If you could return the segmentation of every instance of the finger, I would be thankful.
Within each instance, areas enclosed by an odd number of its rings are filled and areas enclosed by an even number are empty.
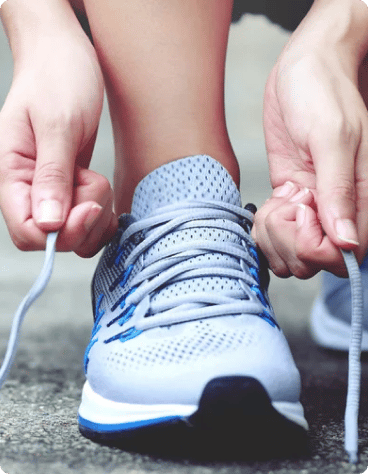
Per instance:
[[[339,276],[347,276],[345,265],[340,249],[336,246],[324,232],[317,214],[311,207],[298,203],[296,213],[295,251],[295,256],[298,262],[301,262],[308,270],[305,275],[311,276],[321,270],[327,270]],[[290,261],[289,265],[294,275],[303,278],[302,274],[297,275],[294,269],[294,263]]]
[[[284,198],[286,199],[293,195],[295,195],[300,189],[300,187],[290,181],[286,181],[282,186],[277,186],[279,187],[274,188],[272,195],[273,198]]]
[[[271,198],[258,210],[255,216],[252,231],[252,236],[256,243],[263,253],[267,260],[270,268],[274,274],[282,278],[288,278],[291,274],[287,266],[275,248],[272,229],[272,224],[270,224],[273,215],[277,213],[281,206],[279,205],[280,199],[278,198]],[[281,224],[279,220],[277,224]]]
[[[285,203],[268,216],[266,223],[269,239],[273,246],[272,264],[274,272],[279,276],[286,273],[285,266],[292,275],[300,279],[310,278],[323,268],[345,277],[345,268],[340,250],[336,247],[324,233],[316,211],[310,206],[303,204]]]
[[[74,251],[80,247],[86,239],[94,224],[96,223],[103,212],[103,207],[95,202],[93,201],[89,201],[80,204],[72,208],[69,214],[68,218],[59,235],[57,246],[58,251]]]
[[[100,249],[110,241],[117,231],[118,225],[118,219],[113,210],[113,192],[110,183],[105,177],[90,170],[85,170],[78,167],[78,177],[79,183],[78,190],[75,195],[76,202],[94,197],[95,201],[99,203],[102,207],[102,212],[94,219],[83,223],[88,233],[84,240],[79,246],[74,249],[75,253],[84,258],[91,257],[97,253]]]
[[[30,193],[30,185],[23,182],[7,182],[1,186],[0,201],[0,206],[13,243],[22,251],[37,250],[44,250],[46,242],[46,235],[35,223],[32,217]]]
[[[117,228],[117,219],[113,211],[113,193],[109,181],[104,177],[92,171],[77,167],[75,179],[74,196],[72,207],[66,222],[59,236],[58,245],[58,250],[72,250],[81,256],[86,257],[92,256],[100,250],[114,234]]]
[[[310,278],[322,269],[330,271],[339,276],[346,276],[345,265],[339,248],[333,244],[323,230],[317,214],[313,207],[303,204],[286,203],[268,215],[266,220],[267,238],[264,245],[266,255],[270,262],[270,266],[276,275],[282,277],[292,274],[300,279]]]
[[[72,209],[63,230],[60,246],[60,250],[67,249],[71,249],[78,255],[84,258],[88,258],[93,256],[112,238],[116,231],[118,223],[117,218],[112,211],[112,200],[103,207],[92,202],[80,204]]]
[[[11,91],[0,114],[0,208],[14,244],[21,250],[40,250],[45,248],[46,235],[32,222],[32,215],[30,193],[35,167],[35,150],[32,132],[26,112],[23,107],[18,107],[17,103],[9,100]]]
[[[31,197],[32,199],[32,214],[37,225],[45,232],[55,231],[60,229],[65,222],[69,213],[71,206],[73,192],[74,170],[76,153],[72,138],[69,132],[65,133],[56,126],[54,130],[48,130],[46,134],[36,137],[37,153],[36,165],[32,185]]]
[[[270,242],[272,242],[274,251],[273,260],[275,267],[274,273],[278,276],[284,276],[279,274],[282,267],[287,268],[287,272],[290,276],[292,274],[299,278],[308,278],[315,274],[315,270],[310,268],[303,262],[299,260],[295,252],[296,230],[296,218],[298,205],[291,203],[287,203],[279,207],[269,214],[266,220],[266,226]]]
[[[351,130],[345,120],[341,117],[332,127],[333,131],[328,134],[329,141],[320,136],[312,143],[311,151],[316,172],[316,185],[318,197],[318,209],[323,228],[327,235],[336,246],[346,249],[355,249],[358,245],[358,235],[356,227],[356,205],[355,182],[355,162],[359,137]]]
[[[118,228],[118,219],[114,213],[106,209],[105,210],[94,225],[92,231],[88,235],[84,242],[80,246],[74,250],[77,255],[84,258],[89,258],[93,256],[103,248],[114,236]]]
[[[296,184],[289,181],[282,186],[275,188],[271,199],[267,200],[260,210],[256,213],[252,230],[252,237],[267,259],[271,269],[278,277],[285,278],[291,275],[290,271],[284,261],[275,249],[273,238],[274,236],[272,230],[267,229],[266,224],[269,215],[273,213],[290,200],[296,200],[308,204],[313,201],[313,195],[308,188],[301,188]],[[281,221],[276,218],[275,227],[280,226]]]
[[[367,253],[368,245],[368,231],[367,233],[368,225],[368,162],[367,157],[368,151],[368,147],[366,146],[368,138],[367,133],[363,133],[362,144],[359,150],[356,167],[356,201],[357,213],[356,220],[358,235],[359,246],[355,252],[360,264]],[[365,129],[368,131],[368,122]]]

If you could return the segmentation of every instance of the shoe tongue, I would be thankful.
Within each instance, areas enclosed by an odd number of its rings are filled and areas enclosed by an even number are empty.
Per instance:
[[[145,177],[138,185],[134,194],[131,213],[138,220],[149,216],[154,210],[180,201],[191,200],[219,201],[241,206],[240,194],[230,175],[222,165],[211,157],[204,155],[198,155],[177,160],[164,165],[155,170]]]

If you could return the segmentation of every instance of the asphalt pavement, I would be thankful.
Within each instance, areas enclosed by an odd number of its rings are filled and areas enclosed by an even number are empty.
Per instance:
[[[319,350],[311,341],[308,332],[308,320],[310,308],[319,286],[319,277],[306,281],[272,279],[270,292],[279,322],[287,335],[303,380],[303,402],[310,427],[308,451],[302,455],[284,458],[256,460],[236,458],[223,460],[214,456],[210,459],[163,453],[125,451],[95,444],[79,435],[76,416],[84,379],[82,365],[84,351],[89,339],[92,321],[89,284],[97,259],[83,260],[72,254],[57,254],[53,279],[46,292],[29,312],[22,331],[20,349],[8,380],[0,392],[0,465],[3,471],[10,474],[82,474],[92,472],[96,474],[151,474],[155,473],[186,474],[313,474],[363,473],[368,465],[368,359],[363,359],[363,382],[360,421],[360,465],[352,466],[347,463],[343,448],[343,422],[346,391],[347,365],[346,355]],[[232,28],[229,47],[226,84],[227,115],[230,134],[241,165],[242,181],[241,189],[244,203],[251,201],[259,205],[268,197],[270,191],[262,128],[262,95],[267,76],[289,34],[260,17],[249,16]],[[0,302],[3,316],[0,320],[0,354],[4,353],[14,310],[36,277],[42,265],[43,252],[23,253],[17,250],[10,241],[4,222],[0,219]],[[93,160],[92,168],[112,179],[113,151],[111,128],[105,107]],[[4,101],[11,83],[12,63],[5,36],[0,35],[0,105]]]

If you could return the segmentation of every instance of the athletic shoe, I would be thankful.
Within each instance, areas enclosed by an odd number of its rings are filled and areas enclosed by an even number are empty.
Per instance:
[[[322,282],[321,293],[315,300],[311,313],[310,330],[313,340],[322,347],[333,350],[348,351],[350,342],[352,307],[350,281],[346,278],[340,278],[330,273],[324,272],[322,276]],[[364,294],[365,308],[368,302],[368,255],[361,266],[361,275]],[[368,320],[364,317],[363,324],[362,351],[368,351]]]
[[[82,434],[96,441],[125,447],[140,449],[139,444],[144,438],[152,449],[171,443],[171,447],[193,442],[199,449],[215,450],[237,446],[245,455],[254,455],[253,450],[275,453],[278,449],[298,449],[298,444],[304,442],[307,425],[300,401],[300,377],[284,336],[278,325],[267,295],[268,272],[250,236],[254,205],[242,210],[239,191],[226,170],[212,158],[203,155],[181,159],[158,168],[142,180],[135,191],[131,215],[121,215],[119,229],[113,241],[105,248],[93,279],[92,292],[95,322],[90,343],[85,354],[86,381],[79,411],[79,426]],[[177,442],[178,432],[189,433],[184,443]]]

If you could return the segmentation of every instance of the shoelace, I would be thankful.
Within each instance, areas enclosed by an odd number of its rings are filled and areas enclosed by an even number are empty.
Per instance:
[[[14,316],[6,352],[0,371],[0,388],[1,388],[7,377],[15,357],[17,348],[18,347],[21,325],[29,308],[36,299],[42,294],[48,283],[52,273],[56,247],[56,243],[58,232],[48,234],[47,239],[44,265],[37,279],[29,291],[20,304]]]
[[[130,282],[130,287],[135,290],[126,298],[124,308],[134,307],[134,328],[139,331],[161,326],[224,315],[241,314],[245,313],[260,314],[272,325],[277,325],[272,316],[267,312],[269,308],[259,289],[258,272],[258,263],[255,249],[249,234],[239,222],[245,222],[245,227],[250,226],[254,215],[249,211],[227,203],[187,201],[183,203],[176,203],[159,209],[152,215],[130,225],[122,235],[120,244],[121,248],[126,241],[144,231],[145,237],[131,253],[125,261],[124,267],[128,269],[143,257],[145,265]],[[239,281],[238,287],[227,291],[225,295],[210,291],[192,292],[157,301],[154,298],[156,291],[165,286],[183,280],[201,277],[206,278],[214,275]],[[154,244],[171,232],[184,231],[204,227],[235,235],[239,242],[207,240],[197,236],[190,240],[173,244],[155,253],[147,252]],[[197,257],[210,254],[224,254],[230,259],[222,259],[217,266],[211,261],[207,264],[202,261],[199,267]]]
[[[352,299],[351,338],[349,353],[348,386],[345,416],[345,449],[348,454],[350,463],[358,463],[358,419],[360,395],[361,371],[361,365],[360,361],[361,351],[363,308],[363,294],[360,271],[353,252],[342,251],[350,279]],[[34,301],[42,294],[48,283],[52,273],[58,232],[48,234],[47,240],[44,264],[39,276],[19,306],[14,316],[6,353],[0,371],[0,389],[5,382],[15,357],[18,345],[21,326],[27,311]],[[144,229],[138,224],[133,224],[136,228],[129,228],[130,235]],[[132,260],[144,251],[142,246],[136,253]],[[150,238],[153,242],[159,236],[152,233]],[[157,217],[146,219],[146,223],[151,219],[151,226],[155,225],[153,222]],[[230,304],[230,306],[235,303],[222,300],[223,305]],[[204,302],[196,302],[196,309],[200,305]],[[187,272],[193,271],[186,268]],[[193,305],[189,308],[193,311]],[[235,310],[233,305],[231,311]],[[247,213],[244,217],[248,218]]]
[[[342,252],[350,280],[352,300],[351,335],[351,339],[349,349],[348,376],[348,385],[345,415],[345,449],[349,457],[349,462],[354,464],[358,462],[358,420],[360,396],[361,374],[361,350],[363,315],[363,291],[360,270],[353,252],[348,252],[342,250]]]

